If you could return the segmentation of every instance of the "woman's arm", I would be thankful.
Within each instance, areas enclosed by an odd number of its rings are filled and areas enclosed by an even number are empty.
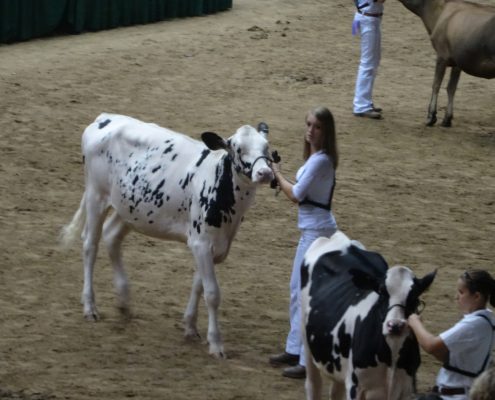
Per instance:
[[[417,339],[419,344],[424,351],[434,356],[438,360],[442,362],[448,361],[449,350],[441,338],[432,334],[426,330],[420,319],[419,315],[415,314],[411,314],[408,318],[408,322],[409,326],[413,331]]]
[[[294,195],[292,190],[293,186],[293,184],[282,175],[279,168],[279,165],[274,163],[273,165],[272,163],[272,168],[276,179],[282,192],[294,203],[298,203],[299,201]]]

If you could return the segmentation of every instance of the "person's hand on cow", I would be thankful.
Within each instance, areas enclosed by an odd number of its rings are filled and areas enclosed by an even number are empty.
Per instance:
[[[408,323],[414,330],[413,326],[417,326],[418,323],[422,323],[419,315],[415,313],[412,313],[408,318]]]

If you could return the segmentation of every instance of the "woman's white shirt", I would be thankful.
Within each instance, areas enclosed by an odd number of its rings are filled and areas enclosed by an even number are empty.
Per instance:
[[[495,316],[491,310],[486,309],[465,315],[462,319],[451,328],[439,335],[449,350],[449,365],[472,373],[476,373],[480,371],[487,356],[490,356],[493,344],[493,329],[486,319],[477,315],[482,314],[488,317],[495,326]],[[442,367],[439,372],[436,382],[437,386],[458,387],[470,388],[474,378],[452,371],[446,369]],[[468,399],[468,395],[448,396],[441,396],[446,399]]]
[[[296,183],[293,187],[292,191],[295,198],[300,202],[307,198],[322,204],[326,204],[329,202],[331,193],[335,182],[335,172],[332,161],[328,155],[322,151],[318,151],[310,156],[296,174]],[[332,212],[319,207],[307,204],[300,204],[298,211],[298,228],[318,230],[325,229],[337,229],[336,221]]]

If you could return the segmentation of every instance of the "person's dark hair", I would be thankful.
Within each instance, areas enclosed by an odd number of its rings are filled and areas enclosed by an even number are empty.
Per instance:
[[[336,139],[336,133],[334,117],[328,108],[320,106],[309,111],[306,117],[311,114],[322,124],[323,138],[322,151],[329,155],[332,161],[334,169],[336,170],[338,165],[339,160]],[[310,153],[310,145],[306,140],[304,141],[303,156],[304,160],[308,160]]]
[[[484,298],[487,302],[489,301],[491,305],[495,307],[495,280],[486,270],[469,269],[462,274],[460,278],[463,281],[470,293],[475,294],[473,293],[479,292]]]

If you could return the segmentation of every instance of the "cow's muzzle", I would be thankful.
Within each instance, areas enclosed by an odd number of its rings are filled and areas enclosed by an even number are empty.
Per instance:
[[[405,320],[401,319],[391,319],[386,322],[386,324],[387,334],[392,335],[400,335],[403,333],[406,326],[407,325]]]
[[[260,183],[262,184],[266,184],[270,183],[274,179],[274,175],[272,169],[268,166],[274,161],[266,156],[259,156],[253,162],[249,169],[243,171],[244,174],[254,182]],[[260,160],[264,160],[269,165],[260,168],[253,174],[256,163]]]

